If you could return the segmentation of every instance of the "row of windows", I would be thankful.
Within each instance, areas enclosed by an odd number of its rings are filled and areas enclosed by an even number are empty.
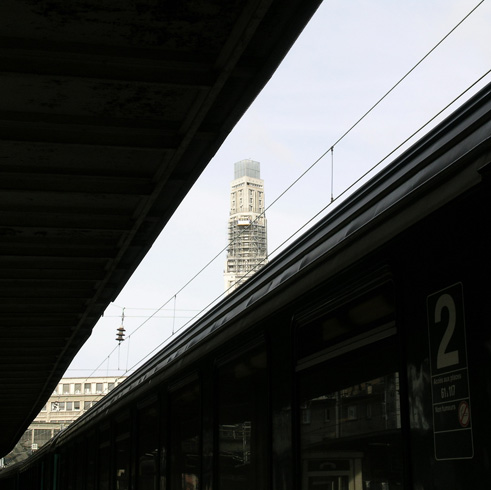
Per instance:
[[[323,423],[330,423],[335,417],[339,417],[338,423],[341,422],[345,424],[351,421],[358,421],[359,417],[364,417],[368,420],[372,420],[372,403],[368,402],[361,406],[355,405],[351,405],[344,407],[340,407],[339,402],[335,402],[335,409],[318,407],[314,408],[307,408],[301,407],[301,420],[302,424],[310,424],[317,419],[317,422],[323,419]]]
[[[249,212],[254,212],[261,213],[263,212],[262,201],[259,201],[258,207],[256,209],[254,206],[252,202],[249,205]],[[235,200],[232,204],[232,209],[231,214],[235,214],[236,211],[236,207]],[[245,208],[241,199],[239,204],[240,210],[240,211],[244,212]]]
[[[82,406],[81,401],[64,401],[66,402],[59,401],[55,401],[50,403],[50,411],[53,412],[76,411],[80,411]],[[83,410],[87,410],[97,402],[95,401],[83,401]],[[48,405],[44,405],[41,411],[43,412],[47,412]]]
[[[233,188],[231,189],[236,189],[240,187],[248,186],[249,187],[254,187],[263,188],[264,186],[263,184],[259,184],[250,182],[241,182],[237,184],[230,186]],[[242,192],[242,190],[238,191],[241,192]]]
[[[110,391],[116,386],[116,382],[108,382],[106,383],[100,382],[98,383],[64,383],[60,385],[55,389],[54,394],[70,395],[73,394],[102,394]]]

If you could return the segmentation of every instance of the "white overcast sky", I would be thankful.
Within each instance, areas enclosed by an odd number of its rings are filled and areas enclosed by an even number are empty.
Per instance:
[[[187,282],[226,246],[230,183],[233,178],[233,162],[248,158],[261,162],[261,176],[264,180],[267,206],[321,156],[374,104],[478,4],[479,0],[325,0],[273,77],[228,137],[115,302],[110,305],[94,329],[92,336],[78,354],[65,376],[123,375],[178,330],[195,314],[224,292],[224,252],[191,284],[175,296]],[[487,0],[392,92],[381,104],[334,148],[334,197],[356,180],[491,68],[491,3]],[[331,158],[329,154],[297,185],[267,211],[269,253],[329,203],[331,190]],[[122,307],[125,311],[126,341],[117,348],[116,329],[120,326]],[[469,93],[471,94],[491,81],[490,74]],[[145,320],[167,302],[166,306],[150,320]],[[446,111],[447,115],[469,96]]]

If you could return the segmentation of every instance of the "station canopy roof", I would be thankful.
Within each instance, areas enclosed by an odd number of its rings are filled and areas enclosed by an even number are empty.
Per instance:
[[[115,299],[181,201],[239,119],[273,73],[317,7],[321,0],[2,0],[0,7],[0,306],[0,456],[8,453],[40,410],[109,303]]]

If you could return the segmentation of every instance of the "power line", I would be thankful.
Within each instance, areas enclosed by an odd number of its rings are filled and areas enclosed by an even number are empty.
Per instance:
[[[462,97],[487,76],[491,73],[491,70],[489,70],[449,103],[422,126],[414,132],[395,148],[387,154],[367,171],[324,207],[279,245],[276,248],[273,253],[279,250],[296,236],[306,227],[321,215],[337,201],[344,196],[392,155],[402,147],[410,140],[424,129],[443,113],[458,100]],[[158,350],[170,340],[174,334],[169,336],[165,340],[158,345],[131,367],[130,370],[134,369]],[[221,298],[226,294],[222,293],[201,310],[203,312],[207,310]],[[188,322],[176,330],[175,334],[184,328],[191,322]]]
[[[338,139],[323,156],[327,153],[347,136],[364,118],[369,114],[397,87],[424,61],[466,20],[476,11],[479,6],[483,4],[485,0],[481,0],[476,6],[469,11],[467,15],[466,15],[432,48],[403,76],[374,104],[344,133]]]
[[[331,172],[332,177],[331,188],[331,201],[326,206],[279,245],[270,255],[274,254],[334,203],[347,193],[383,162],[420,132],[484,78],[488,75],[489,71],[481,77],[426,123],[355,181],[335,198],[332,190],[333,180],[333,148],[338,144],[386,98],[460,26],[486,1],[482,0],[474,7],[400,79],[347,130],[322,154],[283,191],[264,210],[256,219],[260,219],[269,210],[319,163],[330,151],[332,163]],[[167,318],[156,315],[161,311],[199,276],[237,239],[240,235],[235,239],[230,241],[210,260],[179,289],[176,293],[150,315],[127,337],[128,339],[143,327],[151,318]],[[197,314],[189,318],[187,322],[175,331],[173,325],[173,334],[166,339],[129,369],[134,368],[163,345],[176,333],[180,331],[224,296],[225,292],[217,297],[201,310],[181,310],[185,311],[197,311]],[[114,353],[115,348],[109,353],[108,358]],[[106,361],[106,359],[95,369],[93,373]]]

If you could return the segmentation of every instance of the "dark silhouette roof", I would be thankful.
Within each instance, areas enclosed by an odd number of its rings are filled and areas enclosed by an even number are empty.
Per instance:
[[[2,96],[0,100],[0,359],[2,375],[0,381],[0,455],[6,455],[38,413],[110,301],[116,297],[208,162],[279,64],[319,4],[320,0],[244,0],[134,1],[84,0],[39,2],[7,0],[1,4],[0,47]]]

